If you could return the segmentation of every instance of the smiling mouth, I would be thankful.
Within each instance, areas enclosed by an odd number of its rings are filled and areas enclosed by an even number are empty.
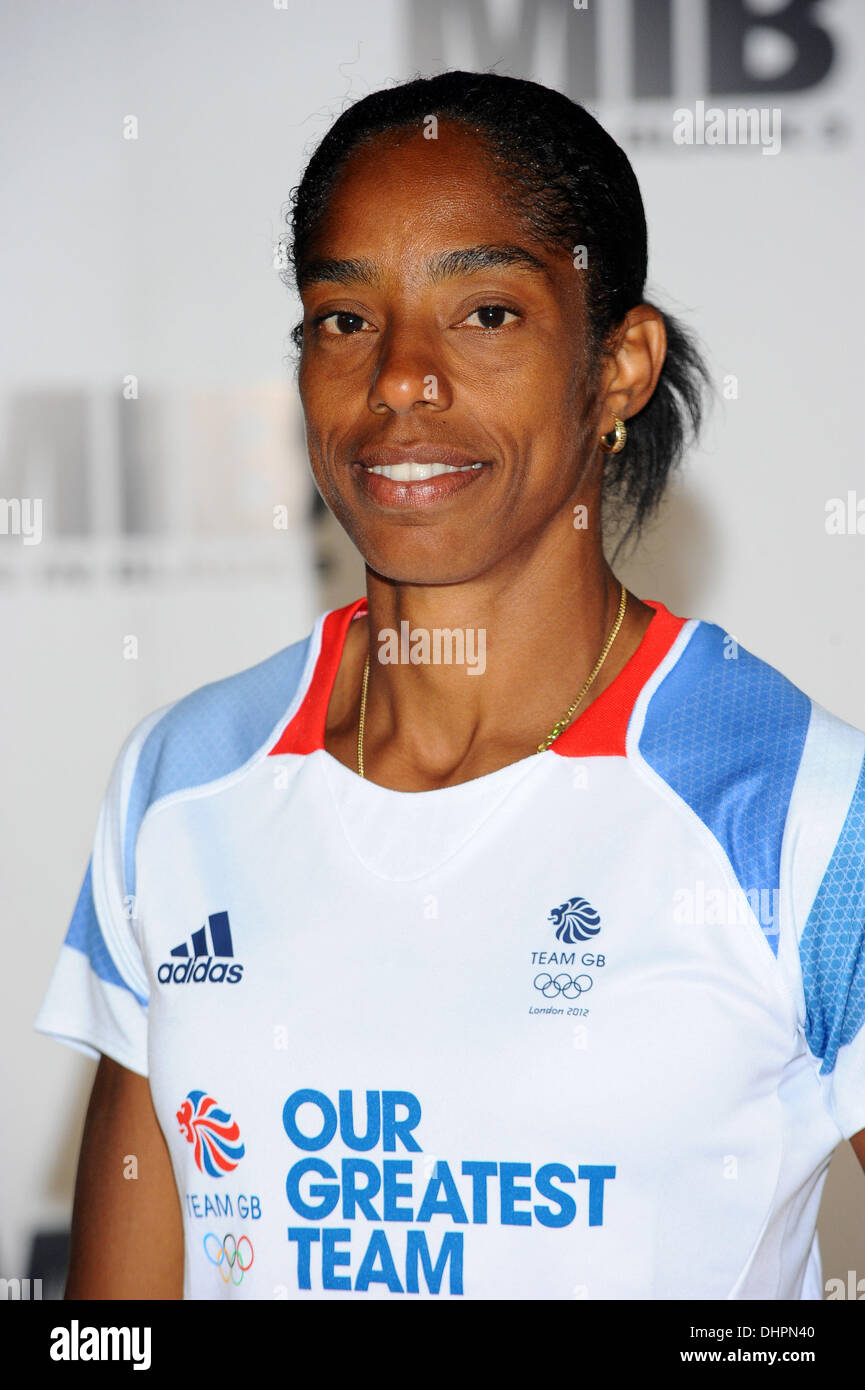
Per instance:
[[[387,465],[361,465],[366,472],[382,476],[394,481],[405,482],[417,482],[452,473],[464,472],[481,469],[485,464],[481,461],[461,466],[454,466],[439,462],[427,463],[411,460],[395,464]]]

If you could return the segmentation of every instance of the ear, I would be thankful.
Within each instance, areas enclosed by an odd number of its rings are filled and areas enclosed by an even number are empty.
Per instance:
[[[624,420],[638,413],[650,399],[654,391],[666,356],[667,338],[662,315],[651,304],[640,304],[630,310],[613,336],[602,371],[600,397],[601,405],[601,428],[608,421],[607,432],[612,431],[614,414]]]

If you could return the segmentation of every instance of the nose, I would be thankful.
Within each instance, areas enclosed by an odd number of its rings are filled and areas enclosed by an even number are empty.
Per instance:
[[[417,406],[426,406],[438,411],[448,408],[452,400],[452,388],[428,334],[410,326],[391,324],[383,335],[368,396],[369,409],[378,414],[389,411],[398,415],[410,412]]]

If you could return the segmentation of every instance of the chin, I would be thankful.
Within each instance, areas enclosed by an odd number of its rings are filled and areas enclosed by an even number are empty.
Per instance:
[[[369,551],[365,554],[362,548],[358,547],[367,569],[381,579],[393,584],[424,586],[440,586],[464,583],[473,579],[483,572],[484,567],[479,560],[474,563],[467,563],[464,555],[457,561],[453,555],[443,556],[439,559],[429,556],[423,557],[416,554],[395,556]]]

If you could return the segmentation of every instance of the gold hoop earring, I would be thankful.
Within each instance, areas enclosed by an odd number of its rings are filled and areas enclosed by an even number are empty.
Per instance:
[[[613,444],[609,444],[606,433],[600,436],[600,446],[603,451],[609,453],[617,453],[621,451],[625,444],[627,436],[627,431],[624,422],[618,417],[614,415],[614,421],[615,439]]]

